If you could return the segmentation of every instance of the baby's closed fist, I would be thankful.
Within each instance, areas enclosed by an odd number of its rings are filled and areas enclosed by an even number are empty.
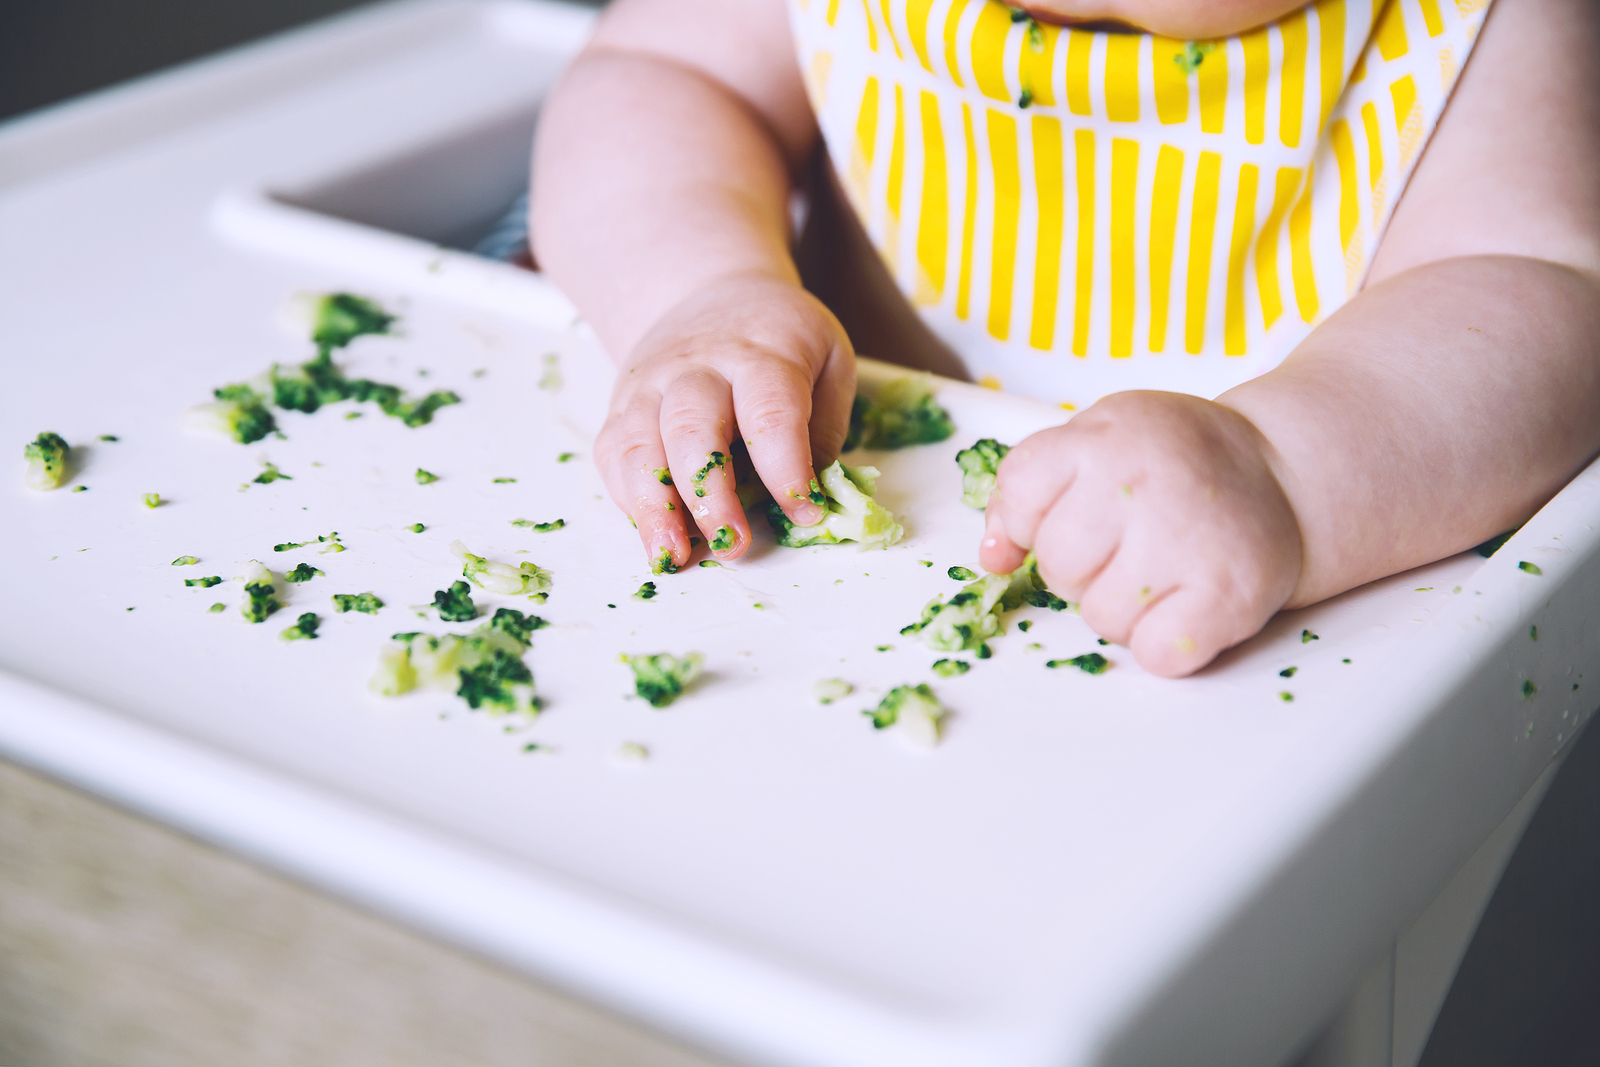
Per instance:
[[[1066,424],[1033,435],[1011,450],[999,469],[997,488],[989,503],[980,560],[992,573],[1013,570],[1032,549],[1043,577],[1059,595],[1078,602],[1081,616],[1101,637],[1129,647],[1143,668],[1169,678],[1191,674],[1224,650],[1252,636],[1288,601],[1299,579],[1302,551],[1297,519],[1269,460],[1270,444],[1245,417],[1223,405],[1181,394],[1144,391],[1110,395]]]

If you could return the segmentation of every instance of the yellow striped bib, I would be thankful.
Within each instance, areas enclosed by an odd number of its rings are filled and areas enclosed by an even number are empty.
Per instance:
[[[1211,397],[1272,367],[1361,286],[1383,230],[1482,25],[1489,0],[1318,0],[1276,22],[1238,36],[1207,42],[1040,25],[996,0],[789,0],[805,80],[837,173],[868,233],[905,294],[983,383],[1081,408],[1108,392],[1154,387]]]

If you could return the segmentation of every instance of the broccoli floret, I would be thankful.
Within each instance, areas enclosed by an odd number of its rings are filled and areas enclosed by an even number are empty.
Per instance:
[[[942,658],[933,662],[931,670],[942,677],[950,677],[957,676],[967,673],[970,669],[970,664],[964,660]]]
[[[990,438],[977,440],[972,446],[957,453],[956,461],[962,472],[963,493],[962,498],[967,505],[980,510],[984,509],[995,486],[997,471],[1001,461],[1009,451],[1010,447]]]
[[[419,484],[423,485],[432,483],[439,480],[439,476],[434,474],[419,467],[415,473],[415,481]]]
[[[332,599],[335,605],[335,612],[342,613],[353,611],[370,614],[375,614],[384,606],[384,602],[370,591],[359,594],[333,594]]]
[[[691,482],[695,497],[705,497],[705,490],[704,483],[706,479],[713,470],[725,470],[727,462],[725,454],[719,451],[714,451],[708,454],[706,464],[692,477]]]
[[[1057,668],[1067,666],[1075,667],[1088,674],[1101,674],[1110,666],[1110,661],[1098,653],[1088,653],[1067,659],[1054,659],[1046,662],[1047,668]]]
[[[433,600],[442,620],[454,622],[471,620],[479,613],[470,596],[470,588],[465,581],[456,580],[448,590],[439,590],[435,592]]]
[[[209,588],[221,583],[224,580],[219,576],[210,576],[196,579],[185,579],[183,584],[187,587],[194,587]]]
[[[954,426],[949,414],[934,400],[931,375],[921,374],[894,379],[881,385],[874,394],[857,396],[852,406],[849,429],[843,448],[848,452],[858,447],[886,450],[946,440],[954,433]]]
[[[781,546],[795,547],[855,541],[863,548],[886,548],[898,542],[904,531],[890,512],[872,499],[878,472],[874,467],[846,467],[836,461],[818,474],[826,496],[826,515],[820,523],[805,527],[795,525],[773,501],[767,503],[767,518]]]
[[[295,624],[284,630],[280,636],[285,640],[316,639],[318,635],[317,630],[320,620],[316,614],[308,612],[300,615]]]
[[[527,595],[542,602],[552,587],[552,574],[530,562],[523,562],[517,568],[507,564],[489,561],[468,551],[462,542],[456,541],[450,545],[451,552],[463,562],[463,575],[488,592],[504,595]]]
[[[519,713],[534,716],[542,706],[535,694],[531,672],[521,661],[533,631],[545,625],[543,620],[508,609],[499,609],[493,618],[465,635],[434,636],[415,632],[396,634],[381,655],[379,666],[369,684],[374,691],[391,697],[419,688],[452,690],[474,709],[485,708],[496,714]]]
[[[651,570],[654,575],[669,575],[677,573],[680,568],[674,561],[670,549],[663,547],[656,558],[651,561]]]
[[[813,695],[818,702],[825,705],[843,698],[853,692],[853,686],[847,682],[837,678],[820,680],[813,685]]]
[[[663,708],[674,702],[700,673],[703,665],[703,656],[697,652],[690,652],[681,657],[665,653],[651,655],[629,656],[625,654],[619,658],[634,671],[636,694],[657,708]]]
[[[920,746],[931,747],[939,743],[947,712],[939,702],[930,687],[925,683],[914,686],[903,685],[890,690],[876,709],[864,709],[862,714],[871,720],[876,730],[898,725],[904,737]]]
[[[655,582],[645,581],[633,596],[642,600],[649,600],[654,598],[657,594]]]
[[[241,611],[247,620],[259,624],[282,607],[276,597],[276,589],[271,573],[257,561],[249,561],[242,577],[245,584],[246,601],[241,605]]]
[[[215,402],[196,406],[185,414],[183,427],[193,431],[229,436],[239,443],[250,444],[277,430],[274,418],[266,406],[268,398],[250,384],[236,383],[214,390]]]
[[[67,457],[71,446],[60,436],[53,432],[43,432],[25,446],[24,457],[29,463],[24,482],[30,489],[43,490],[59,487],[65,478],[67,471]]]
[[[307,563],[301,562],[294,568],[286,572],[284,576],[286,581],[292,583],[302,583],[308,581],[317,576],[321,576],[325,573]]]
[[[374,301],[347,293],[330,293],[315,299],[310,309],[311,339],[324,354],[345,346],[359,336],[388,334],[392,325],[398,320]]]
[[[714,552],[722,552],[733,548],[735,543],[734,532],[731,526],[725,525],[717,529],[709,542],[708,548]]]
[[[499,608],[487,625],[491,631],[503,633],[525,644],[531,644],[531,634],[550,625],[547,621],[537,615],[527,615],[514,609]]]

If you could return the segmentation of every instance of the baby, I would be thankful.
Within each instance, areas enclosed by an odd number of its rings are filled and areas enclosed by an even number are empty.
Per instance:
[[[1158,675],[1185,676],[1259,631],[1274,614],[1461,551],[1525,520],[1600,451],[1600,21],[1590,0],[1392,0],[1038,0],[1025,10],[978,0],[619,0],[546,103],[536,145],[531,229],[538,263],[573,299],[618,364],[618,380],[594,455],[614,500],[634,521],[648,554],[688,562],[690,533],[733,527],[735,559],[751,542],[731,473],[712,472],[703,499],[678,492],[714,453],[744,439],[756,474],[797,525],[820,520],[807,487],[843,443],[855,386],[853,347],[837,317],[802,286],[791,248],[790,195],[821,141],[847,197],[908,301],[966,362],[970,376],[1083,411],[1012,448],[989,504],[979,559],[992,573],[1012,570],[1033,550],[1044,578],[1097,631]]]

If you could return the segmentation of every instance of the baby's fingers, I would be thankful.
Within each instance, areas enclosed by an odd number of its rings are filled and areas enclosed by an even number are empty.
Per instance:
[[[703,368],[682,373],[673,380],[661,402],[660,433],[678,492],[712,551],[721,558],[736,558],[749,548],[750,534],[737,494],[730,444],[734,421],[732,391],[728,381],[712,370]],[[677,562],[687,562],[687,555]]]
[[[1150,606],[1138,619],[1127,642],[1138,664],[1151,673],[1167,677],[1184,677],[1202,668],[1223,651],[1256,633],[1271,615],[1243,617],[1236,609],[1232,611],[1215,596],[1197,588],[1180,587]]]
[[[785,513],[800,526],[814,525],[824,517],[823,509],[811,497],[815,483],[809,425],[812,412],[812,384],[803,366],[774,360],[750,369],[735,382],[734,393],[738,425],[758,476]]]
[[[650,561],[657,563],[665,556],[675,568],[688,560],[690,552],[682,502],[674,487],[660,433],[660,400],[658,395],[635,395],[621,412],[612,415],[596,444],[600,470],[615,503],[633,520]]]

